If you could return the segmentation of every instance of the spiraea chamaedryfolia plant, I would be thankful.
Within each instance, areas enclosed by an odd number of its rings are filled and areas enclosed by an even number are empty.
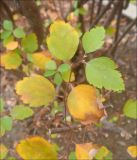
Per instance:
[[[118,70],[118,66],[113,60],[108,57],[89,58],[91,54],[93,54],[103,46],[105,37],[105,29],[101,26],[97,26],[86,32],[80,35],[78,31],[68,23],[61,20],[58,20],[52,23],[49,30],[49,34],[46,38],[45,36],[47,49],[38,51],[37,37],[34,33],[26,34],[23,29],[17,27],[14,29],[12,22],[5,20],[3,26],[3,30],[1,34],[1,38],[6,51],[1,56],[1,65],[8,70],[14,69],[21,70],[27,75],[25,77],[17,82],[15,88],[17,94],[23,103],[12,108],[10,114],[1,118],[2,126],[2,131],[1,136],[3,136],[5,132],[11,129],[11,125],[8,129],[4,122],[11,123],[12,120],[22,120],[35,114],[33,109],[37,107],[52,107],[56,102],[57,106],[60,102],[59,97],[63,97],[61,103],[65,103],[63,109],[67,108],[69,113],[72,117],[75,120],[85,125],[98,123],[103,117],[108,116],[102,103],[102,96],[99,92],[103,89],[110,91],[119,92],[123,91],[125,88],[121,73]],[[53,144],[51,144],[46,140],[37,136],[23,140],[18,144],[16,150],[23,159],[30,159],[33,157],[40,160],[44,158],[53,159],[57,159],[57,152]],[[84,144],[76,144],[76,155],[77,159],[83,157],[89,159],[91,155],[89,154],[90,150],[95,149],[96,153],[99,149],[107,152],[106,156],[111,155],[107,148],[89,143]],[[78,79],[76,72],[78,72],[79,68],[74,69],[77,64],[82,64],[84,72],[82,76],[87,80],[81,84]],[[82,48],[82,55],[77,51],[80,45]],[[85,157],[84,156],[82,149],[85,149]],[[71,58],[75,59],[73,62]],[[79,54],[82,58],[79,58]],[[58,110],[62,112],[64,110]],[[29,142],[31,146],[28,145]]]

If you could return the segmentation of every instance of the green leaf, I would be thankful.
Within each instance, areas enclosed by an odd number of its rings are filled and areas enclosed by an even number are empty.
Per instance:
[[[1,34],[1,39],[3,39],[3,40],[8,38],[12,33],[11,31],[5,30],[7,31],[3,31]]]
[[[107,57],[100,57],[89,61],[86,65],[86,77],[88,82],[93,85],[97,87],[98,88],[102,89],[103,87],[108,90],[119,91],[121,91],[125,89],[124,83],[122,78],[121,78],[122,76],[120,72],[115,69],[117,69],[117,65],[111,59]]]
[[[53,76],[56,72],[55,70],[47,70],[46,72],[45,70],[44,76],[47,77]]]
[[[74,0],[73,3],[73,7],[74,9],[78,8],[78,0]]]
[[[12,21],[6,20],[4,20],[3,27],[6,31],[7,30],[12,31],[13,29],[13,25]]]
[[[13,35],[10,35],[10,36],[4,39],[3,42],[3,44],[6,48],[6,45],[10,42],[14,40],[14,39]]]
[[[47,39],[46,41],[47,41],[48,48],[52,55],[56,58],[60,60],[66,61],[71,59],[75,54],[78,47],[79,41],[79,35],[78,33],[70,24],[66,23],[63,21],[57,20],[59,21],[55,21],[50,27],[50,35]]]
[[[31,53],[37,50],[38,48],[38,44],[36,35],[33,33],[32,33],[28,35],[23,38],[21,43],[23,48],[25,52],[30,53]]]
[[[21,28],[16,28],[13,33],[16,38],[21,38],[25,37],[25,33],[23,29]]]
[[[3,112],[4,110],[4,106],[5,104],[3,99],[1,97],[0,99],[0,112]]]
[[[64,64],[66,63],[62,64],[58,67],[58,71],[61,73],[67,72],[70,71],[71,68],[69,64]]]
[[[14,107],[11,111],[11,115],[13,119],[22,120],[27,118],[33,115],[34,111],[33,113],[33,110],[26,106],[22,105],[18,105]]]
[[[59,86],[59,84],[60,86],[63,80],[60,74],[58,73],[56,73],[54,77],[54,83]]]
[[[112,160],[112,153],[104,146],[102,146],[99,150],[95,156],[95,159],[98,160]]]
[[[46,69],[51,70],[56,70],[57,66],[55,61],[53,60],[51,60],[47,62],[46,65]]]
[[[88,53],[93,52],[99,49],[103,46],[104,42],[105,33],[105,29],[102,27],[97,26],[97,27],[94,28],[89,31],[88,31],[84,34],[82,38],[82,42],[85,52]]]
[[[85,8],[81,7],[79,9],[79,14],[84,15],[88,12],[87,11]]]
[[[128,100],[127,101],[124,106],[123,111],[124,115],[130,118],[137,119],[137,100],[130,99]]]
[[[1,126],[0,126],[2,130],[4,129],[6,131],[10,131],[12,128],[12,118],[8,116],[3,116],[5,117],[0,118],[0,122]]]
[[[69,160],[77,160],[75,152],[70,152],[69,156]]]

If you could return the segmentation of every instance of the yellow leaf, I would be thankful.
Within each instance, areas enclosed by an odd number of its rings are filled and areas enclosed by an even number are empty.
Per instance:
[[[13,50],[17,48],[18,46],[18,42],[16,41],[13,41],[9,42],[9,43],[5,45],[6,49],[11,50]]]
[[[26,77],[22,80],[18,81],[16,85],[16,90],[17,94],[21,96],[21,100],[26,104],[28,104],[33,107],[38,107],[43,105],[47,106],[48,105],[54,100],[55,96],[55,89],[53,85],[49,80],[42,76],[38,75],[35,75],[31,77]]]
[[[79,160],[92,160],[96,154],[99,148],[100,147],[95,144],[90,143],[86,143],[84,144],[76,144],[76,158]]]
[[[97,99],[96,90],[95,88],[89,85],[83,84],[81,84],[72,89],[72,90],[68,96],[67,100],[67,104],[70,114],[75,118],[84,122],[85,123],[95,123],[99,121],[102,116],[104,116],[104,111],[103,109],[99,109],[99,104]]]
[[[4,146],[6,145],[0,144],[0,160],[4,159],[6,156],[8,152],[8,149]]]
[[[35,136],[35,137],[24,139],[26,140],[21,140],[20,143],[16,146],[16,150],[22,159],[23,158],[25,160],[32,160],[30,159],[37,160],[47,160],[45,159],[50,160],[50,159],[54,160],[57,160],[57,153],[55,149],[54,145],[50,144],[48,141],[41,137]]]
[[[5,67],[5,69],[15,69],[19,67],[21,65],[22,61],[21,57],[20,56],[16,51],[11,51],[13,52],[7,52],[9,53],[2,54],[1,59],[1,65]]]
[[[66,61],[71,59],[75,54],[78,47],[79,41],[79,36],[78,32],[68,23],[63,22],[65,21],[56,20],[50,27],[50,35],[47,39],[46,41],[47,41],[48,48],[52,55],[56,58],[60,60]]]
[[[44,52],[40,52],[34,53],[32,55],[32,63],[41,69],[45,69],[46,63],[51,60],[51,56],[48,52],[42,51]]]
[[[132,158],[136,158],[137,156],[137,146],[129,146],[127,149],[128,154],[129,153]]]

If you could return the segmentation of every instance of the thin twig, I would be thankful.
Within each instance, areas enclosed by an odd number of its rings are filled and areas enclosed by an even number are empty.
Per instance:
[[[115,41],[119,38],[118,37],[119,33],[120,23],[122,13],[123,5],[123,1],[119,1],[118,7],[119,6],[118,10],[118,14],[116,26],[116,30],[114,42]]]
[[[102,0],[99,0],[98,8],[97,12],[97,16],[100,12],[102,7]]]
[[[114,0],[110,0],[108,4],[107,3],[107,7],[106,5],[105,7],[100,13],[95,20],[91,26],[92,27],[94,27],[99,21],[110,7],[112,3]]]
[[[127,27],[125,31],[118,39],[112,46],[108,53],[108,55],[110,55],[114,56],[114,54],[118,45],[125,36],[134,25],[137,24],[137,19],[136,19],[132,21]]]
[[[83,128],[86,126],[82,125],[74,125],[70,126],[69,127],[67,126],[59,128],[56,128],[50,129],[50,133],[52,134],[55,133],[59,133],[66,132],[71,130],[80,129],[78,128]]]

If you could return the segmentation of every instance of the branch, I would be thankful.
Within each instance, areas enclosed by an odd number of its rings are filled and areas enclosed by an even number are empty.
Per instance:
[[[70,131],[77,129],[83,128],[86,126],[84,125],[79,125],[81,124],[77,125],[67,126],[59,128],[55,128],[49,129],[49,131],[51,134],[58,133],[66,132],[72,130]]]

